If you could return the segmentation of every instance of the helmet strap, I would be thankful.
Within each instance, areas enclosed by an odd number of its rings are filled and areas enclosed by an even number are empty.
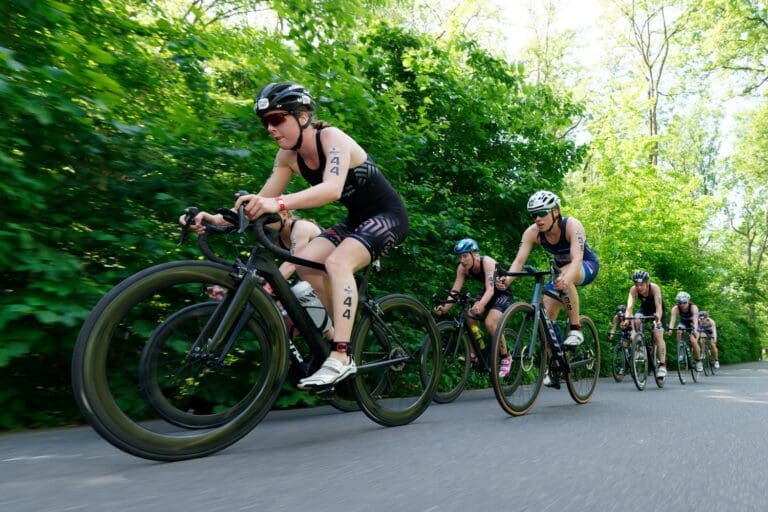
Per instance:
[[[303,131],[312,124],[313,117],[311,112],[307,112],[308,116],[307,122],[302,125],[301,121],[299,119],[299,114],[295,111],[293,111],[292,114],[300,128],[300,133],[296,144],[290,149],[297,152],[301,147],[303,140]]]
[[[549,233],[554,227],[557,222],[560,218],[560,216],[555,217],[554,210],[554,209],[549,213],[551,213],[553,220],[553,221],[550,227],[545,232],[545,233]]]

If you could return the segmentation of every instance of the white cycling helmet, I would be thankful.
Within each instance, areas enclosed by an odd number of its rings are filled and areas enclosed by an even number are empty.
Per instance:
[[[549,210],[560,206],[560,201],[557,195],[551,192],[542,190],[535,193],[529,198],[527,205],[528,212],[532,212],[544,210]]]
[[[685,304],[689,302],[690,302],[691,296],[686,292],[682,291],[677,294],[676,299],[677,303],[680,304]]]

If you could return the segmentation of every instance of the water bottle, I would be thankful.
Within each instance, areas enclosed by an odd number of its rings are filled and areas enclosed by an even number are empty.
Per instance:
[[[484,349],[486,345],[479,327],[477,324],[475,324],[470,326],[470,330],[474,339],[475,339],[480,349]]]
[[[309,282],[305,281],[299,281],[292,287],[292,291],[311,318],[316,326],[324,332],[326,332],[332,327],[332,323],[326,311]]]

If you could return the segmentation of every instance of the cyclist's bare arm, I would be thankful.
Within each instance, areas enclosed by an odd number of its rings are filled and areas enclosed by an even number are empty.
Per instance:
[[[284,150],[280,150],[276,156],[271,175],[264,184],[261,189],[256,195],[266,197],[275,197],[279,195],[286,189],[292,178],[293,174],[293,169],[297,167],[295,153]]]
[[[674,327],[675,322],[677,318],[679,308],[676,304],[671,310],[670,320],[668,330],[668,334],[670,334]]]
[[[692,317],[693,321],[693,331],[691,332],[698,333],[699,331],[698,315],[699,311],[698,306],[694,305],[696,304],[691,304],[690,308],[691,308]]]
[[[462,288],[465,281],[466,273],[461,265],[458,265],[457,268],[455,281],[451,287],[451,291],[457,292],[461,291]],[[454,305],[450,302],[451,298],[448,297],[445,304],[435,307],[435,311],[439,314],[443,314],[450,310]]]
[[[364,159],[359,161],[361,149],[351,138],[336,128],[330,128],[322,131],[321,139],[326,152],[326,166],[323,172],[323,181],[300,191],[282,196],[283,206],[288,209],[304,209],[318,207],[336,201],[341,197],[353,154],[355,164],[363,163]],[[276,212],[281,206],[275,198],[285,189],[285,177],[293,166],[289,163],[295,159],[295,151],[280,150],[276,159],[276,164],[271,177],[262,189],[265,195],[249,195],[238,198],[235,208],[247,200],[246,213],[251,220],[266,213]]]
[[[576,282],[579,276],[581,271],[586,243],[586,236],[582,223],[576,219],[570,218],[566,226],[566,238],[570,243],[570,252],[571,262],[568,266],[568,270],[562,275],[558,277],[558,280],[566,284]]]
[[[487,256],[483,260],[483,266],[482,270],[484,275],[484,292],[479,301],[475,303],[472,307],[475,313],[481,313],[485,308],[493,296],[495,289],[495,280],[496,260]]]
[[[653,324],[660,324],[662,317],[663,310],[662,309],[662,302],[661,291],[659,286],[651,283],[651,293],[653,294],[656,308],[655,311],[656,320]]]
[[[538,228],[534,223],[523,233],[516,257],[513,261],[508,270],[510,272],[520,272],[522,269],[535,244],[538,244]],[[515,278],[511,276],[507,276],[502,279],[508,287]]]
[[[612,320],[612,323],[609,334],[611,336],[613,336],[619,322],[619,316],[615,314]]]
[[[625,314],[625,323],[629,321],[628,319],[632,316],[634,303],[634,299],[636,295],[636,291],[634,285],[630,290],[627,301],[626,309]]]

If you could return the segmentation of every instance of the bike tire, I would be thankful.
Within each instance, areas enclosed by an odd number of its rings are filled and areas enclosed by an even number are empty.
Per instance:
[[[709,346],[709,339],[705,343],[707,346],[707,358],[710,370],[710,375],[715,377],[717,369],[715,366],[714,354],[712,350]]]
[[[690,371],[692,378],[693,382],[698,383],[699,379],[699,373],[696,369],[696,365],[694,360],[690,357],[693,355],[693,351],[688,341],[686,341],[687,345],[686,344],[686,349],[688,353],[690,363]]]
[[[711,373],[710,360],[709,356],[709,352],[706,347],[706,343],[702,341],[699,342],[700,348],[700,353],[702,357],[703,370],[705,376],[709,376]]]
[[[625,353],[624,347],[622,345],[620,341],[611,348],[611,369],[613,378],[615,382],[622,382],[626,374],[627,369]]]
[[[685,375],[690,369],[689,367],[690,363],[687,352],[682,341],[681,343],[678,343],[677,358],[677,373],[681,384],[684,385],[688,382]]]
[[[246,383],[249,390],[257,381],[259,390],[244,410],[224,424],[204,430],[178,431],[178,427],[153,420],[152,411],[139,390],[138,367],[142,350],[149,337],[173,313],[199,301],[209,301],[205,289],[214,283],[232,291],[236,285],[229,266],[203,261],[180,261],[154,266],[129,277],[114,288],[99,302],[84,323],[75,345],[72,362],[72,380],[76,402],[87,420],[100,436],[118,448],[135,456],[157,461],[176,461],[206,456],[230,446],[251,431],[266,415],[280,392],[287,368],[287,343],[284,325],[274,302],[264,291],[257,287],[250,298],[256,320],[270,336],[270,357],[268,366],[250,369],[258,374],[255,379]]]
[[[350,379],[343,381],[337,385],[333,395],[328,400],[329,404],[334,408],[342,412],[355,412],[361,410],[355,396]]]
[[[399,294],[391,294],[376,301],[377,315],[365,311],[361,314],[351,336],[353,355],[359,371],[353,378],[353,387],[361,410],[373,421],[384,426],[397,426],[411,423],[425,411],[433,399],[440,375],[441,367],[440,337],[430,312],[421,302],[410,296]]]
[[[644,339],[639,333],[635,333],[632,337],[631,346],[632,362],[631,369],[633,380],[638,390],[641,391],[645,390],[648,368],[648,358]]]
[[[220,303],[214,301],[190,305],[172,314],[155,330],[143,349],[139,365],[139,383],[148,404],[158,416],[171,424],[190,429],[201,429],[218,427],[240,414],[256,397],[260,390],[258,381],[253,383],[242,398],[237,397],[234,403],[224,403],[203,397],[216,397],[227,387],[232,387],[232,381],[237,379],[241,364],[264,366],[269,364],[271,348],[265,331],[252,319],[247,322],[245,332],[238,333],[238,341],[230,351],[238,352],[238,365],[228,364],[212,367],[201,360],[189,360],[187,355],[197,335],[214,314]],[[194,386],[194,394],[190,393],[190,386]]]
[[[437,323],[437,328],[441,342],[442,363],[440,379],[433,400],[438,403],[449,403],[455,401],[465,388],[471,368],[471,356],[470,341],[466,331],[461,332],[461,338],[454,322],[449,320]]]
[[[513,416],[520,416],[529,412],[539,396],[546,371],[547,358],[544,343],[545,337],[544,328],[536,317],[534,308],[530,303],[518,302],[508,307],[499,320],[491,347],[491,381],[497,401],[503,410]],[[512,367],[506,378],[499,375],[501,360],[500,353],[502,343],[506,343],[508,351],[512,356]],[[531,349],[530,343],[535,329],[539,329]]]
[[[578,404],[586,404],[591,398],[599,381],[601,360],[599,339],[597,330],[593,322],[589,317],[582,315],[580,320],[584,341],[573,350],[566,353],[569,369],[566,379],[568,391],[574,401]]]

